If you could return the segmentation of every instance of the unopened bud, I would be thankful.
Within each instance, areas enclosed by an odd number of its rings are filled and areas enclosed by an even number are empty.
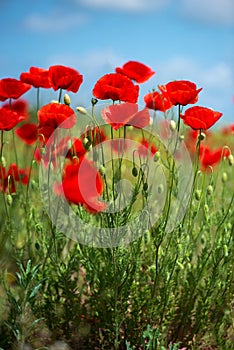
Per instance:
[[[222,177],[222,181],[223,183],[227,182],[228,177],[226,172],[223,172]]]
[[[11,195],[9,193],[7,196],[7,203],[10,207],[12,205],[13,201],[13,199]]]
[[[133,167],[132,170],[132,175],[135,177],[139,176],[138,175],[138,171],[136,167]]]
[[[157,151],[154,156],[154,161],[156,162],[160,159],[160,155],[161,157],[160,151]]]
[[[228,162],[230,166],[233,166],[234,162],[234,158],[232,154],[231,153],[228,157]]]
[[[2,156],[1,159],[1,163],[3,167],[6,167],[6,162],[5,157]]]
[[[65,94],[64,97],[64,104],[69,106],[71,102],[70,98],[68,94]]]
[[[87,110],[83,107],[82,106],[78,106],[76,109],[79,113],[84,115],[88,114]]]
[[[99,168],[99,170],[102,176],[103,175],[105,174],[105,168],[102,164]]]
[[[196,190],[195,193],[195,198],[198,202],[200,200],[201,196],[201,190]]]
[[[43,156],[46,154],[46,146],[42,146],[40,149],[40,155]]]
[[[211,185],[210,184],[207,188],[207,195],[212,195],[213,191],[213,186]]]
[[[184,135],[180,135],[179,138],[180,141],[184,141]]]
[[[91,142],[90,141],[86,136],[83,140],[83,144],[85,149],[88,150],[92,149],[91,148]]]
[[[176,129],[176,122],[173,120],[171,120],[170,123],[170,129],[171,131],[175,131]]]
[[[143,190],[146,192],[148,189],[148,183],[144,183],[143,186]]]

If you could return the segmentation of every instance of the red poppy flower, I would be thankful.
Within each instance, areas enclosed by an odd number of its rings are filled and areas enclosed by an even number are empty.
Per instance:
[[[224,149],[221,147],[217,149],[213,150],[212,150],[207,146],[202,146],[201,144],[200,149],[200,159],[202,168],[204,171],[207,167],[212,166],[212,167],[219,163],[222,158],[227,157],[230,153],[228,149]]]
[[[38,135],[38,128],[36,123],[26,123],[16,129],[15,130],[15,134],[23,140],[26,144],[31,145],[35,143],[37,139]]]
[[[128,147],[131,146],[130,141],[129,139],[117,138],[109,141],[111,141],[111,146],[114,152],[118,153],[119,155],[122,154],[127,151]]]
[[[2,107],[1,109],[0,107],[0,130],[5,130],[7,131],[12,129],[20,122],[24,119],[24,118],[18,115],[17,113],[10,110],[6,108]]]
[[[101,115],[104,121],[112,126],[113,129],[117,130],[121,127],[125,125],[131,125],[137,128],[143,128],[148,125],[150,121],[150,117],[149,113],[147,109],[144,109],[140,111],[138,111],[138,105],[134,103],[122,103],[124,104],[119,104],[113,105],[106,107],[101,111]]]
[[[38,112],[39,127],[43,127],[45,126],[50,127],[56,129],[54,128],[60,127],[68,129],[73,127],[75,125],[76,121],[76,117],[74,111],[68,106],[63,104],[55,103],[49,103],[41,108]]]
[[[155,73],[155,72],[151,70],[151,68],[139,62],[134,61],[130,61],[126,63],[125,63],[122,68],[118,67],[115,69],[116,73],[122,74],[135,81],[138,83],[143,83],[150,79]]]
[[[5,78],[0,80],[0,101],[4,101],[9,98],[12,99],[17,99],[25,93],[31,88],[31,85],[27,84],[24,83],[19,80],[12,78]]]
[[[62,138],[57,147],[57,152],[61,155],[62,155],[71,160],[75,157],[82,158],[85,154],[87,152],[85,148],[84,147],[82,140],[79,139],[75,137],[69,137],[69,136],[67,137]]]
[[[76,70],[72,68],[60,65],[54,65],[49,68],[49,75],[52,86],[55,91],[59,89],[62,89],[76,93],[79,89],[79,88],[83,81],[83,76]]]
[[[8,172],[4,167],[0,166],[0,190],[5,192],[12,193],[16,193],[16,183],[18,182],[23,184],[24,185],[28,184],[29,178],[29,169],[24,169],[18,168],[16,164],[11,164],[8,169]]]
[[[0,167],[0,191],[1,191],[5,192],[7,185],[7,173],[5,167],[4,168],[1,164]]]
[[[105,203],[99,201],[98,198],[103,192],[103,184],[101,176],[92,163],[85,158],[80,161],[75,161],[65,166],[64,171],[64,176],[61,184],[56,184],[55,189],[55,193],[59,195],[64,195],[68,202],[76,204],[80,204],[84,206],[88,211],[93,213],[102,211],[106,208]]]
[[[86,131],[81,137],[82,139],[87,138],[89,139],[93,147],[100,143],[104,142],[106,140],[106,136],[104,130],[99,127],[91,127],[86,130]]]
[[[127,77],[121,74],[111,73],[104,76],[97,81],[94,87],[93,91],[93,95],[97,98],[103,100],[111,99],[114,101],[120,100],[121,101],[135,103],[137,102],[139,91],[139,86],[133,84],[131,80]]]
[[[10,104],[11,103],[6,103],[1,106],[5,108],[6,108],[15,112],[21,117],[23,117],[24,120],[29,119],[29,110],[28,112],[29,105],[27,101],[22,99],[17,99],[19,100],[14,101]]]
[[[51,87],[51,83],[49,77],[49,70],[44,69],[42,68],[34,67],[30,67],[29,72],[25,72],[21,73],[20,78],[20,80],[24,83],[30,84],[36,88],[42,87],[45,88],[49,88]]]
[[[222,134],[225,135],[234,135],[234,124],[231,124],[227,126],[224,126],[221,130]]]
[[[176,81],[170,82],[165,85],[159,86],[159,88],[166,97],[170,100],[173,105],[177,105],[179,104],[184,106],[188,104],[193,104],[197,102],[198,100],[198,94],[202,89],[203,88],[198,89],[196,88],[196,84],[192,82],[184,80],[180,80]]]
[[[159,92],[156,91],[149,93],[144,96],[144,100],[146,104],[146,107],[154,110],[158,110],[164,112],[165,112],[173,106],[173,104],[167,98],[167,97],[163,94]]]
[[[148,140],[140,140],[140,146],[138,147],[138,151],[141,157],[148,157],[149,155],[152,156],[156,153],[158,149],[157,148],[154,144],[151,145]]]
[[[221,118],[222,114],[223,113],[213,111],[212,109],[204,107],[199,106],[195,106],[190,108],[185,111],[184,115],[181,114],[181,117],[186,125],[190,126],[193,130],[203,129],[205,130],[210,128],[213,125]]]

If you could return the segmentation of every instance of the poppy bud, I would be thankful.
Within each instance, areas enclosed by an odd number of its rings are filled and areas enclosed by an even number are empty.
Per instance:
[[[138,173],[138,171],[136,167],[133,167],[132,170],[132,175],[135,177],[137,177]]]
[[[206,134],[203,132],[201,132],[198,136],[198,140],[200,141],[204,141],[206,138]]]
[[[64,104],[69,106],[71,102],[70,98],[68,94],[65,94],[64,97]]]
[[[184,135],[180,135],[179,138],[180,141],[183,141],[184,139]]]
[[[102,164],[99,168],[99,170],[102,176],[103,175],[105,174],[105,168]]]
[[[226,172],[223,172],[222,177],[222,181],[223,183],[227,182],[228,177]]]
[[[170,123],[170,129],[172,132],[176,130],[176,122],[173,120],[171,120]]]
[[[2,156],[1,159],[1,163],[3,167],[6,167],[6,162],[5,157]]]
[[[92,98],[91,101],[92,105],[95,106],[93,105],[97,104],[98,100],[96,98]]]
[[[207,195],[212,195],[213,191],[213,186],[211,185],[210,184],[207,188]]]
[[[11,195],[9,193],[7,196],[7,203],[10,207],[12,205],[13,201],[13,199]]]
[[[82,106],[78,106],[77,108],[76,106],[76,109],[79,113],[84,115],[88,114],[87,110],[83,107]]]
[[[40,155],[43,156],[46,154],[46,146],[45,145],[41,147],[40,150]]]
[[[232,154],[231,153],[228,157],[228,162],[230,166],[233,166],[234,162],[234,158]]]
[[[161,154],[160,156],[160,151],[157,151],[154,156],[154,161],[157,162],[160,158]]]
[[[224,254],[224,256],[227,257],[228,255],[228,248],[226,244],[223,246]]]
[[[158,187],[158,193],[161,194],[162,193],[164,189],[162,184],[161,183]]]
[[[148,183],[144,183],[143,186],[143,190],[146,192],[148,189]]]
[[[201,190],[196,190],[195,193],[195,198],[198,202],[200,200],[201,196]]]
[[[83,140],[83,144],[85,149],[88,150],[92,149],[91,148],[91,142],[90,141],[86,136]]]

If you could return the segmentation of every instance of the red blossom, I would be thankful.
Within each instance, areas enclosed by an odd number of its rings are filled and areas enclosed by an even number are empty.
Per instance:
[[[197,88],[195,83],[189,81],[183,80],[180,80],[176,81],[170,82],[165,85],[159,86],[159,88],[166,98],[170,100],[173,105],[177,105],[179,104],[184,106],[188,104],[193,104],[197,102],[198,100],[198,95],[202,88],[198,89]]]
[[[24,169],[20,168],[19,169],[17,165],[13,163],[9,167],[7,172],[4,167],[0,166],[0,190],[5,192],[12,193],[16,193],[16,183],[20,183],[24,185],[27,185],[29,180],[29,169]]]
[[[125,63],[122,68],[118,67],[115,69],[116,73],[122,74],[135,81],[138,83],[143,83],[150,79],[155,73],[156,72],[152,71],[150,67],[146,66],[146,65],[136,61],[130,61],[126,63]]]
[[[87,152],[85,148],[84,147],[82,140],[79,139],[75,137],[69,137],[69,136],[67,137],[62,138],[57,147],[57,152],[61,155],[62,155],[71,160],[75,157],[82,158],[85,154]]]
[[[93,95],[97,98],[103,100],[111,99],[116,102],[117,100],[127,102],[136,103],[138,98],[139,90],[139,86],[133,84],[131,80],[127,77],[121,74],[113,73],[102,76],[96,83],[93,90]]]
[[[139,155],[143,157],[152,156],[156,153],[158,149],[157,148],[154,144],[151,145],[148,140],[140,140],[140,144],[138,148]]]
[[[202,146],[201,144],[200,149],[200,159],[201,165],[203,170],[207,170],[205,169],[210,166],[214,166],[221,161],[222,158],[227,157],[230,153],[228,149],[224,148],[224,149],[221,147],[214,150],[212,150],[208,147],[210,146]]]
[[[76,121],[76,117],[74,111],[68,106],[63,104],[55,103],[49,103],[41,108],[38,112],[39,128],[44,127],[50,127],[55,129],[58,127],[66,128],[67,129],[71,128],[75,125]]]
[[[73,162],[64,166],[64,175],[61,183],[56,185],[54,189],[58,195],[64,195],[67,201],[74,204],[79,205],[83,205],[88,211],[93,213],[101,211],[105,209],[106,205],[98,200],[103,191],[103,182],[101,176],[92,163],[85,158],[81,159],[83,160]]]
[[[24,83],[30,84],[31,85],[36,88],[42,87],[43,88],[49,88],[51,87],[51,83],[49,77],[49,70],[44,69],[42,68],[34,67],[30,67],[29,72],[25,72],[21,73],[20,78],[20,80]]]
[[[60,65],[54,65],[49,68],[49,75],[51,83],[52,86],[55,91],[59,89],[62,89],[76,93],[79,89],[83,81],[83,76],[76,70],[72,68]]]
[[[31,85],[23,83],[23,82],[14,78],[5,78],[0,80],[0,101],[4,101],[9,98],[12,99],[17,99],[25,93],[31,88]]]
[[[147,109],[145,109],[138,111],[138,105],[134,103],[125,103],[121,104],[117,104],[106,107],[101,111],[101,115],[103,119],[106,123],[110,124],[114,130],[118,130],[121,127],[125,125],[131,125],[137,128],[143,128],[148,125],[150,121],[150,117],[149,113]]]
[[[199,106],[195,106],[190,108],[185,111],[184,115],[181,114],[181,117],[186,125],[190,126],[191,128],[195,130],[202,129],[206,130],[210,128],[212,126],[221,118],[222,114],[222,113],[214,111],[212,109],[204,107]]]
[[[7,131],[12,129],[20,122],[25,118],[19,116],[16,112],[12,111],[7,108],[2,107],[1,109],[0,107],[0,130],[5,130]]]
[[[38,128],[36,123],[26,123],[21,126],[15,129],[15,134],[23,140],[26,144],[31,145],[35,143],[37,139],[38,135]]]
[[[159,92],[156,91],[149,93],[144,96],[144,101],[146,105],[146,107],[154,110],[158,110],[164,112],[165,112],[173,106],[173,104],[167,98],[164,94],[163,94]]]
[[[1,106],[5,108],[6,108],[15,112],[21,117],[23,117],[24,120],[29,119],[29,109],[28,111],[29,105],[27,101],[22,99],[17,99],[19,100],[14,101],[10,104],[11,103],[6,103]]]

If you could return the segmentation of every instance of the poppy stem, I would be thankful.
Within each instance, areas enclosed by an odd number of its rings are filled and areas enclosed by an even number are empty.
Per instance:
[[[60,88],[59,93],[58,102],[61,103],[62,95],[62,88]]]
[[[0,172],[1,170],[0,176],[2,184],[1,183],[2,187],[2,192],[4,204],[5,209],[7,217],[9,220],[9,215],[8,213],[6,200],[4,192],[4,180],[3,165],[2,158],[3,154],[4,138],[4,134],[3,130],[1,130],[1,134],[0,149]]]

